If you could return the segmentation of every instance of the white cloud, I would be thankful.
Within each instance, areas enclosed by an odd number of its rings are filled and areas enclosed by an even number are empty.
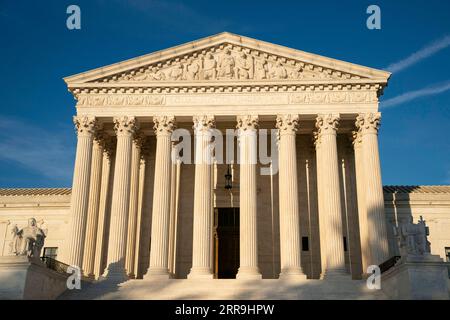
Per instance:
[[[446,36],[441,39],[432,43],[418,51],[412,54],[406,58],[399,61],[391,64],[385,68],[386,70],[393,73],[402,71],[426,58],[431,56],[440,51],[450,46],[450,36]]]
[[[229,28],[232,23],[221,15],[215,17],[197,10],[181,1],[173,1],[169,2],[162,0],[154,0],[150,1],[146,0],[130,0],[125,3],[127,7],[133,7],[141,13],[147,14],[153,20],[173,30],[185,32],[202,32],[206,30],[213,33],[222,31]]]
[[[67,127],[54,132],[35,126],[18,119],[14,119],[0,116],[0,160],[12,161],[21,165],[45,177],[63,184],[67,186],[71,184],[73,168],[74,152],[73,139],[71,139],[71,135],[75,136],[75,132]]]
[[[450,168],[447,173],[447,175],[443,183],[446,184],[450,185]]]
[[[448,82],[417,90],[407,92],[392,98],[380,102],[380,107],[383,108],[393,107],[415,99],[426,96],[436,95],[450,90],[450,80]]]

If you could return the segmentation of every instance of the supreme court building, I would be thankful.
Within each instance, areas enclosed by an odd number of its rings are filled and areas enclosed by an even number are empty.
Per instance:
[[[321,279],[334,278],[362,279],[370,265],[380,265],[398,252],[391,224],[398,220],[398,212],[389,196],[396,193],[382,186],[378,142],[378,132],[381,122],[379,99],[387,85],[391,73],[228,33],[220,34],[64,78],[76,101],[75,128],[78,137],[72,189],[47,190],[48,206],[42,217],[48,225],[48,246],[58,248],[58,260],[81,268],[84,275],[91,278],[142,279],[217,279],[226,278],[249,279]],[[436,187],[442,206],[440,219],[448,225],[450,216],[449,187]],[[432,226],[438,235],[431,248],[443,257],[450,241]],[[417,211],[405,209],[404,214],[414,215]],[[432,202],[421,214],[432,211]]]

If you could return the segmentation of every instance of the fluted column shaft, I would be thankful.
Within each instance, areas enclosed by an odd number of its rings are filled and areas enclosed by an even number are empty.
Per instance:
[[[212,225],[212,196],[211,192],[212,188],[212,131],[214,124],[214,116],[199,116],[194,118],[194,127],[196,143],[195,146],[195,176],[194,199],[193,228],[193,261],[191,271],[188,278],[213,278],[211,265]]]
[[[258,116],[238,116],[237,121],[237,126],[239,133],[240,167],[240,262],[240,266],[236,277],[242,279],[260,279],[261,275],[258,264],[257,218],[257,185],[256,174],[257,152],[257,138]]]
[[[143,228],[144,216],[145,212],[143,206],[144,201],[146,184],[145,182],[146,178],[147,166],[149,163],[148,158],[149,154],[149,150],[148,145],[142,147],[141,152],[139,179],[138,205],[138,215],[137,226],[135,250],[135,265],[134,270],[136,277],[142,276],[142,272],[140,264],[142,260],[142,253],[141,246],[143,233],[144,227]]]
[[[319,234],[320,238],[319,240],[320,246],[321,268],[321,275],[323,276],[325,272],[326,266],[326,253],[327,251],[326,246],[327,242],[326,237],[326,224],[325,213],[323,204],[324,200],[323,191],[324,180],[323,177],[323,173],[321,169],[323,166],[323,157],[321,153],[322,150],[320,140],[320,136],[317,130],[314,134],[314,142],[316,150],[316,160],[317,182],[318,206]]]
[[[117,143],[114,178],[110,228],[108,248],[107,267],[104,277],[110,277],[123,279],[127,279],[125,267],[125,260],[127,241],[128,220],[130,191],[131,169],[131,162],[132,142],[134,134],[137,128],[137,123],[134,117],[123,116],[119,118],[114,119]]]
[[[145,277],[148,278],[170,278],[168,267],[169,224],[170,216],[171,168],[172,164],[171,153],[172,148],[171,135],[175,125],[173,116],[161,116],[154,118],[155,127],[154,125],[157,140],[155,164],[154,188],[152,218],[151,239],[151,244],[149,268]]]
[[[297,165],[296,148],[296,132],[298,128],[298,115],[282,115],[277,117],[277,125],[279,137],[278,145],[279,151],[279,190],[280,222],[280,247],[281,269],[280,278],[285,277],[306,278],[302,270],[301,263],[300,232],[299,206],[298,199]]]
[[[177,272],[177,258],[177,233],[179,198],[180,185],[181,163],[181,159],[175,159],[177,162],[172,164],[172,172],[171,177],[172,181],[171,196],[170,222],[169,223],[170,227],[169,236],[169,260],[168,264],[170,273],[175,276]]]
[[[370,264],[378,265],[389,259],[389,250],[385,216],[384,207],[384,199],[378,145],[378,133],[381,117],[381,113],[369,113],[362,115],[358,115],[356,123],[362,137],[362,145],[364,165],[364,170],[365,204],[367,212],[367,224],[369,232],[369,236],[371,260]]]
[[[141,157],[141,150],[142,146],[145,141],[145,136],[142,134],[138,134],[135,138],[132,145],[131,166],[130,196],[129,215],[128,221],[127,242],[125,266],[128,277],[134,278],[136,245],[138,215],[139,193],[139,177]]]
[[[342,275],[346,274],[343,238],[342,213],[339,176],[339,171],[337,147],[337,129],[339,118],[336,114],[318,115],[316,125],[318,131],[321,147],[320,155],[322,158],[319,163],[322,177],[322,185],[319,196],[323,200],[322,204],[324,217],[325,221],[324,224],[326,235],[326,268],[323,276],[326,277]]]
[[[102,177],[100,195],[100,200],[98,218],[98,226],[96,244],[95,249],[94,272],[96,278],[100,277],[103,273],[104,255],[104,250],[106,242],[106,232],[110,230],[107,229],[107,222],[109,221],[110,205],[109,199],[111,191],[110,184],[111,168],[113,168],[112,163],[112,158],[115,151],[115,142],[111,136],[104,144],[102,166]]]
[[[93,146],[92,159],[90,183],[89,200],[87,219],[85,244],[84,247],[83,270],[85,275],[92,278],[94,275],[95,249],[97,237],[98,223],[98,218],[100,199],[101,183],[102,171],[103,149],[101,138],[101,136],[97,135],[94,140]]]
[[[91,163],[93,139],[94,134],[97,128],[97,123],[94,117],[82,116],[75,116],[74,121],[77,131],[78,138],[72,189],[70,216],[68,227],[68,235],[65,243],[64,262],[70,265],[81,268],[82,266],[86,222],[88,207],[90,179]]]
[[[370,264],[370,254],[369,231],[367,223],[367,212],[365,204],[365,193],[364,170],[364,163],[362,145],[362,138],[360,132],[353,132],[353,141],[355,160],[356,185],[357,191],[357,196],[358,216],[360,235],[362,264],[363,274],[367,272],[367,269]]]

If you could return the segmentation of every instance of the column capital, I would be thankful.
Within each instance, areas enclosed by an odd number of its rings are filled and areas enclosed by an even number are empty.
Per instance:
[[[282,115],[277,115],[276,122],[276,128],[278,129],[278,133],[281,135],[286,134],[295,134],[298,129],[299,125],[299,118],[298,114],[284,114]]]
[[[133,141],[136,147],[142,149],[145,143],[147,138],[143,131],[137,131],[134,136]]]
[[[108,134],[105,130],[97,130],[94,135],[93,137],[95,142],[104,149],[108,147],[113,141],[113,137]]]
[[[352,131],[351,134],[351,138],[350,138],[352,142],[354,148],[357,148],[362,146],[362,136],[360,131]]]
[[[116,146],[116,139],[114,136],[110,136],[104,133],[102,141],[102,145],[104,153],[108,158],[109,159],[111,159],[115,152]]]
[[[73,120],[75,127],[78,136],[93,136],[98,129],[99,129],[99,125],[97,119],[93,116],[91,116],[83,115],[73,116]]]
[[[198,133],[207,131],[213,128],[215,128],[215,117],[212,115],[201,115],[199,116],[193,116],[193,120],[194,124],[193,128],[195,133],[197,134]]]
[[[381,120],[381,114],[380,112],[376,112],[374,113],[360,113],[357,117],[355,123],[356,126],[361,133],[362,135],[369,134],[377,134],[380,126]]]
[[[255,130],[257,129],[259,124],[259,120],[257,115],[241,115],[237,116],[237,124],[236,128],[239,129],[240,132],[245,131]]]
[[[155,130],[155,134],[158,136],[166,135],[170,135],[176,127],[175,121],[175,117],[171,115],[166,115],[162,116],[157,116],[153,118],[154,125],[153,129]]]
[[[137,119],[133,116],[122,116],[120,117],[115,117],[113,121],[114,123],[114,129],[116,133],[117,136],[130,136],[134,134],[139,128],[139,125]]]
[[[313,131],[313,133],[312,140],[314,145],[316,149],[320,146],[320,133],[318,129],[317,131]]]
[[[340,119],[339,114],[319,114],[316,119],[316,123],[315,125],[318,130],[319,134],[320,135],[329,134],[336,135],[339,122]]]

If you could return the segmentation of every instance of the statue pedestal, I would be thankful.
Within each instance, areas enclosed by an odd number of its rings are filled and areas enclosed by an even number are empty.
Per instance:
[[[393,299],[408,300],[446,300],[450,299],[449,292],[447,264],[437,255],[426,254],[424,255],[409,255],[403,258],[393,267],[382,274],[381,281],[381,289]]]
[[[39,259],[28,258],[27,256],[0,256],[0,300],[42,299],[55,299],[68,288],[66,284],[69,275],[62,274],[47,268]]]

